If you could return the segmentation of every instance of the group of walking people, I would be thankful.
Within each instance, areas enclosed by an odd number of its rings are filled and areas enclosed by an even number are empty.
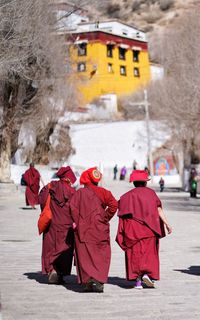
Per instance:
[[[148,173],[144,170],[133,170],[130,176],[130,182],[134,184],[134,188],[122,195],[118,202],[111,192],[98,185],[102,177],[101,172],[95,167],[84,171],[80,177],[80,183],[83,187],[76,190],[72,187],[77,178],[71,168],[67,166],[59,169],[57,173],[58,181],[51,181],[48,185],[44,186],[39,194],[39,201],[43,213],[48,202],[51,210],[51,220],[43,232],[42,257],[42,273],[47,275],[49,284],[62,284],[63,276],[70,275],[74,256],[76,266],[78,283],[83,284],[85,292],[103,292],[105,283],[107,282],[111,258],[110,233],[109,222],[118,210],[119,221],[116,241],[125,253],[125,264],[127,280],[135,280],[135,289],[142,289],[144,285],[148,287],[154,287],[154,281],[160,279],[159,264],[159,239],[165,236],[165,229],[170,234],[172,230],[163,212],[161,201],[153,190],[147,187]]]
[[[120,175],[119,180],[125,180],[127,172],[127,170],[125,166],[123,166],[120,171]],[[117,176],[118,170],[117,164],[116,164],[113,169],[113,173],[114,175],[113,179],[116,180],[117,180]]]

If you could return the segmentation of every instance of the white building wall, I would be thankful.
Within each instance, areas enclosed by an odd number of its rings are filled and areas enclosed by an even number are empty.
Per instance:
[[[117,21],[110,21],[100,22],[96,21],[98,22],[79,24],[78,28],[77,28],[76,32],[84,32],[91,31],[100,30],[117,35],[129,38],[136,39],[140,41],[146,41],[146,37],[145,33],[135,28],[122,23]]]
[[[154,80],[159,80],[163,79],[164,75],[164,68],[162,66],[156,65],[151,64],[150,66],[151,74],[151,80],[156,81]]]

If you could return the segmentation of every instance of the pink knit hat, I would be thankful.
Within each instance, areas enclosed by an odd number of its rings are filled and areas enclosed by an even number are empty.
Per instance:
[[[148,175],[148,172],[145,170],[134,170],[130,175],[130,176],[129,182],[140,181],[149,181],[150,179]]]

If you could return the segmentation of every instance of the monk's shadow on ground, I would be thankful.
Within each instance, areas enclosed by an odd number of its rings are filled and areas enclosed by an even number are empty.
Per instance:
[[[60,284],[68,290],[75,292],[80,292],[78,293],[84,292],[84,291],[83,287],[78,284],[77,283],[77,278],[75,275],[65,276],[65,282],[62,284]],[[47,276],[43,275],[40,271],[36,272],[32,272],[22,274],[25,275],[28,279],[37,281],[38,283],[43,284],[49,285],[51,286],[54,284],[48,284],[48,281]]]
[[[37,281],[38,283],[43,284],[48,284],[48,280],[46,276],[45,276],[39,271],[37,272],[30,272],[22,274],[25,275],[28,279]]]
[[[124,289],[133,289],[135,285],[135,281],[134,280],[130,281],[128,281],[124,278],[116,277],[109,277],[108,280],[108,284],[115,285],[120,287]],[[151,288],[146,286],[144,282],[143,285],[142,283],[143,289],[153,290],[156,288]]]
[[[174,271],[176,271],[189,274],[193,275],[197,275],[200,276],[200,266],[191,266],[187,269],[174,269]]]
[[[115,277],[109,277],[108,280],[108,284],[115,285],[120,287],[124,289],[132,289],[133,287],[134,281],[130,281],[132,282],[126,280],[125,278]]]
[[[32,210],[33,211],[37,209],[35,207],[35,209],[31,207],[19,207],[19,209],[26,210]]]
[[[77,283],[77,276],[75,275],[65,276],[65,282],[61,285],[64,287],[68,290],[75,292],[82,293],[84,292],[84,287],[78,284]],[[132,289],[134,285],[134,281],[128,281],[124,278],[116,277],[109,277],[108,280],[108,284],[115,285],[120,287],[124,289]],[[43,284],[49,285],[48,282],[47,276],[43,275],[40,271],[36,272],[32,272],[22,274],[25,275],[28,279],[37,281],[38,283]],[[199,275],[200,273],[200,266],[199,268]],[[183,271],[181,270],[175,270],[178,271]]]

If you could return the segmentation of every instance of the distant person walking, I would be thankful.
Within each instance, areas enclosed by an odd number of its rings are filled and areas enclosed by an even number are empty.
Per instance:
[[[189,181],[189,187],[190,193],[190,197],[195,198],[196,198],[197,194],[197,172],[195,168],[192,168],[190,172]]]
[[[118,204],[110,191],[98,186],[102,176],[98,169],[94,167],[83,172],[80,178],[80,183],[84,185],[84,188],[81,188],[75,193],[70,202],[71,213],[75,226],[75,253],[78,278],[78,282],[85,285],[85,291],[98,292],[103,292],[104,288],[104,285],[107,281],[110,264],[111,255],[110,238],[110,231],[109,222],[117,210]]]
[[[38,196],[40,187],[40,179],[44,186],[44,183],[38,170],[34,168],[34,163],[30,163],[30,166],[28,170],[27,169],[23,175],[23,179],[25,183],[26,187],[25,195],[26,199],[26,204],[27,206],[31,206],[34,210],[35,209],[35,205],[39,204],[39,200]]]
[[[144,169],[148,174],[149,175],[150,175],[150,171],[148,167],[146,166],[145,165]]]
[[[127,170],[125,166],[123,166],[120,172],[120,180],[125,180],[126,175],[127,171]]]
[[[117,163],[114,167],[113,171],[114,175],[114,178],[112,179],[116,180],[117,178],[117,171],[118,173]]]
[[[163,178],[161,177],[159,181],[160,188],[160,192],[163,192],[164,190],[165,182]]]
[[[133,162],[133,170],[136,170],[138,165],[135,159]]]
[[[154,280],[160,280],[159,265],[159,239],[165,236],[164,224],[169,234],[172,232],[172,228],[168,223],[162,209],[162,205],[160,200],[154,191],[146,186],[149,179],[148,174],[145,170],[134,170],[130,176],[130,182],[133,182],[135,188],[121,196],[119,203],[119,212],[118,210],[119,222],[116,240],[120,247],[125,251],[126,271],[127,280],[136,280],[135,287],[137,289],[142,289],[142,282],[148,287],[154,287]]]
[[[76,177],[70,167],[61,167],[55,175],[61,180],[57,181],[52,181],[49,185],[44,187],[40,192],[39,197],[41,207],[42,211],[46,204],[48,195],[50,194],[50,206],[52,217],[49,225],[43,233],[42,258],[42,273],[48,275],[48,282],[52,284],[60,284],[64,275],[68,275],[71,273],[74,245],[74,237],[72,225],[73,223],[70,213],[69,202],[72,196],[76,192],[71,185],[76,182]]]

